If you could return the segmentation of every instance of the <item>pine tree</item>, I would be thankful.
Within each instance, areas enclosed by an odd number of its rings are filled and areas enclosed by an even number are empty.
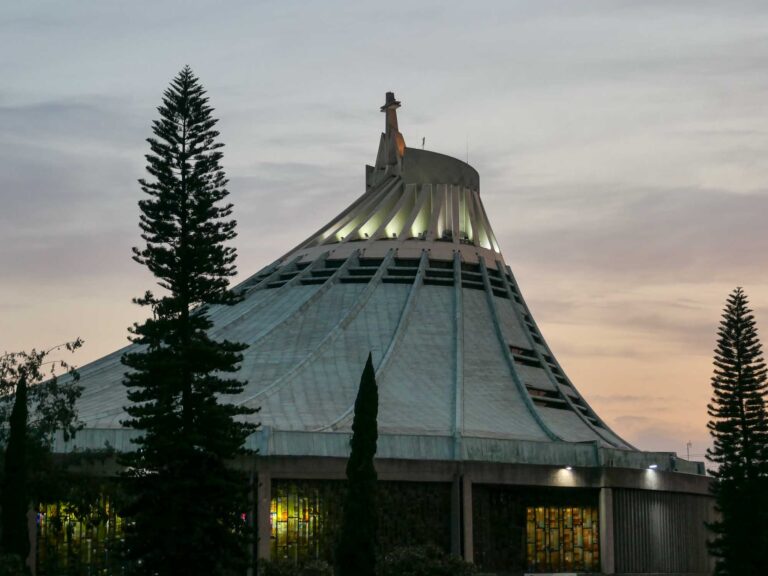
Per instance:
[[[370,353],[361,378],[355,403],[352,429],[351,450],[346,469],[347,483],[347,495],[344,503],[343,520],[337,553],[336,564],[339,576],[375,576],[377,517],[376,491],[377,473],[374,464],[377,440],[378,392],[372,358]]]
[[[133,572],[144,574],[214,575],[231,573],[245,562],[244,523],[241,516],[247,509],[248,479],[231,464],[244,451],[244,441],[257,427],[238,418],[255,411],[223,402],[221,397],[242,392],[245,383],[226,376],[238,370],[245,345],[209,338],[209,305],[231,305],[239,300],[227,287],[235,271],[236,249],[226,244],[236,236],[231,204],[225,203],[227,179],[220,165],[222,147],[204,88],[189,67],[184,67],[164,93],[146,157],[150,179],[139,180],[146,197],[139,202],[143,247],[134,249],[134,259],[152,271],[164,293],[161,297],[149,292],[134,302],[152,309],[152,318],[131,328],[133,342],[140,346],[122,357],[129,370],[124,378],[131,404],[125,408],[131,418],[124,423],[142,433],[135,441],[137,450],[123,457],[132,501],[125,511],[131,522],[128,547]]]
[[[710,551],[717,559],[717,574],[735,576],[750,574],[768,574],[768,416],[766,412],[765,399],[768,388],[765,365],[753,315],[748,305],[748,299],[741,288],[737,288],[728,298],[720,324],[714,358],[713,395],[707,411],[711,419],[708,424],[714,447],[708,451],[707,458],[718,466],[711,472],[714,477],[713,490],[720,518],[710,526],[715,537],[710,544]]]

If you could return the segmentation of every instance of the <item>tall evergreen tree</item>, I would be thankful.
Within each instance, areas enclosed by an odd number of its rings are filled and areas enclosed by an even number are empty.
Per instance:
[[[339,576],[375,576],[377,517],[376,488],[377,474],[374,463],[377,446],[378,389],[371,355],[369,354],[361,379],[355,403],[352,429],[351,450],[346,469],[347,483],[347,492],[344,504],[343,520],[337,552],[336,565]]]
[[[715,534],[709,549],[717,559],[717,574],[735,576],[750,574],[768,574],[768,419],[765,402],[768,385],[765,365],[754,319],[747,297],[741,288],[736,288],[728,298],[720,324],[714,359],[714,373],[712,379],[713,395],[708,407],[710,433],[713,439],[713,447],[708,451],[707,458],[715,464],[713,490],[720,519],[709,526]]]
[[[124,381],[131,404],[125,408],[131,418],[124,424],[141,432],[136,450],[124,457],[132,501],[125,511],[131,521],[127,551],[135,573],[157,575],[204,575],[229,574],[245,561],[243,512],[247,510],[248,479],[230,464],[244,449],[244,442],[256,427],[238,418],[255,411],[222,401],[222,396],[241,393],[245,383],[225,375],[238,371],[244,344],[212,340],[206,332],[213,326],[208,316],[209,305],[231,305],[239,299],[228,290],[229,278],[235,274],[235,249],[227,244],[236,236],[231,204],[225,203],[227,179],[221,166],[222,152],[205,89],[188,66],[175,77],[164,94],[146,156],[149,179],[139,180],[146,197],[139,202],[143,247],[134,249],[134,259],[152,271],[164,293],[159,297],[148,291],[134,302],[152,309],[152,318],[131,328],[133,343],[140,345],[121,359],[128,368]]]

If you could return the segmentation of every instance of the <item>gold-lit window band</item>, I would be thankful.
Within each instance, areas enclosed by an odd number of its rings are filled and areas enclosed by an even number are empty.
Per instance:
[[[325,481],[274,479],[271,486],[270,521],[271,525],[270,556],[272,560],[301,564],[313,560],[333,561],[336,541],[341,525],[346,488],[345,481]],[[430,482],[383,482],[377,485],[377,501],[379,506],[377,540],[381,553],[405,546],[434,545],[449,552],[451,540],[451,484]]]
[[[322,557],[321,542],[325,537],[324,529],[326,522],[325,505],[317,489],[306,483],[298,485],[294,483],[276,483],[270,508],[271,534],[271,559],[276,560],[295,562]]]
[[[112,569],[122,566],[120,554],[124,540],[124,519],[119,516],[108,497],[102,496],[98,501],[84,510],[66,502],[48,503],[39,505],[37,517],[38,532],[37,547],[38,575],[68,573],[99,574],[112,573]]]
[[[597,507],[526,507],[526,558],[528,570],[532,572],[562,572],[583,571],[590,572],[599,570],[600,561],[599,554],[599,524]]]

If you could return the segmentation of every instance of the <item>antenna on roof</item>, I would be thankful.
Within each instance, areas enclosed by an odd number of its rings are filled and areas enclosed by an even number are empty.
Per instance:
[[[468,165],[469,161],[469,138],[467,134],[466,139],[466,162]]]
[[[425,137],[423,137],[422,140],[422,150],[424,150],[425,146]]]

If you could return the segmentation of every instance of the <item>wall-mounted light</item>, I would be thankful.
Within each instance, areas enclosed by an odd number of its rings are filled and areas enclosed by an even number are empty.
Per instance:
[[[572,471],[573,470],[572,466],[568,465],[569,466],[565,466],[564,469],[568,471]]]
[[[648,466],[649,469],[654,470],[658,468],[658,464],[655,464],[655,463]]]

